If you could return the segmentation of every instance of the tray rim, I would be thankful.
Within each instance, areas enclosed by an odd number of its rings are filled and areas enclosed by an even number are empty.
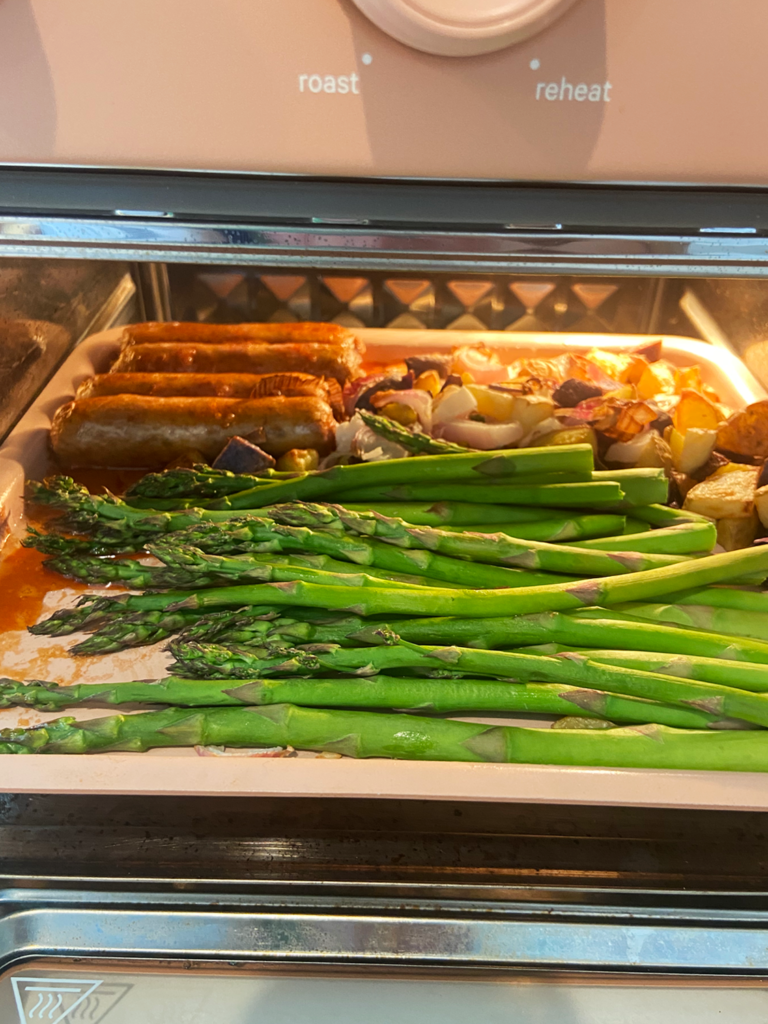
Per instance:
[[[0,757],[0,793],[165,796],[171,795],[315,797],[465,801],[720,810],[768,811],[768,774],[540,765],[300,758],[278,759],[243,757],[211,758],[181,757],[162,749],[144,754],[44,755],[37,757]],[[427,339],[449,348],[459,340],[503,345],[504,349],[561,349],[564,340],[578,349],[595,345],[616,350],[660,338],[670,355],[675,351],[687,359],[702,360],[735,384],[745,404],[767,397],[766,391],[734,354],[695,339],[665,335],[575,335],[558,333],[474,332],[425,330],[361,329],[359,333],[374,350],[399,341],[405,348],[422,347]],[[45,453],[40,446],[49,418],[44,409],[72,398],[75,383],[98,366],[119,341],[123,328],[115,328],[90,336],[72,352],[0,448],[0,545],[5,521],[10,529],[19,519],[24,476]],[[37,444],[19,444],[21,437],[30,430]]]

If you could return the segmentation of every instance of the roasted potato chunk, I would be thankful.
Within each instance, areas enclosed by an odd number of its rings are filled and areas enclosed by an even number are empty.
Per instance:
[[[727,551],[748,547],[756,538],[759,524],[757,516],[754,512],[752,516],[736,518],[724,518],[717,521],[717,543]]]
[[[768,457],[768,399],[749,405],[745,410],[735,413],[718,428],[717,447],[744,457],[764,459]]]
[[[730,463],[694,487],[686,495],[684,506],[686,510],[707,516],[715,520],[750,517],[754,514],[755,500],[755,484],[757,472],[755,468]]]

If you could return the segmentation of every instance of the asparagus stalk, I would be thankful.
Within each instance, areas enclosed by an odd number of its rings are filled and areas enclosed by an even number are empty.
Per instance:
[[[593,454],[589,445],[503,450],[492,452],[423,456],[352,465],[338,465],[333,468],[244,490],[214,502],[210,508],[248,509],[298,499],[307,500],[367,486],[389,486],[427,478],[434,482],[509,479],[525,474],[544,474],[564,472],[591,473],[593,466]]]
[[[575,514],[548,517],[537,522],[508,523],[491,526],[440,526],[441,530],[447,532],[472,532],[486,534],[498,533],[520,539],[555,543],[575,540],[579,538],[590,537],[615,539],[611,536],[623,527],[624,518],[607,515],[579,515]],[[646,550],[642,547],[633,547],[628,543],[625,550]],[[615,545],[604,550],[616,550]],[[598,542],[594,547],[600,547]]]
[[[726,670],[733,662],[768,665],[768,644],[750,639],[631,620],[600,619],[556,612],[548,612],[507,618],[463,619],[444,617],[390,620],[386,625],[408,641],[423,644],[453,644],[484,649],[509,648],[531,643],[554,640],[567,648],[601,648],[607,643],[628,651],[646,652],[652,650],[674,656],[703,656],[724,662]],[[380,623],[371,623],[359,617],[348,623],[343,620],[337,625],[295,621],[279,616],[270,622],[269,635],[298,643],[377,643]]]
[[[85,753],[114,750],[144,751],[156,747],[219,745],[232,747],[289,746],[299,749],[336,752],[355,757],[377,757],[442,761],[528,763],[676,769],[768,771],[768,739],[762,731],[730,731],[678,730],[658,725],[602,730],[550,730],[509,726],[487,726],[451,720],[409,716],[405,730],[403,715],[358,711],[307,709],[288,704],[265,707],[222,708],[201,710],[173,709],[130,715],[117,715],[81,723],[68,716],[30,729],[8,729],[0,731],[0,753]]]
[[[242,645],[261,644],[264,639],[283,640],[291,645],[311,640],[316,630],[329,630],[334,643],[353,647],[356,643],[345,635],[360,629],[365,621],[360,616],[320,612],[316,609],[295,609],[288,615],[276,617],[265,626],[261,621],[252,619],[249,607],[236,610],[200,615],[195,623],[184,630],[184,638],[205,642],[223,642],[227,644]],[[389,626],[404,620],[394,616],[390,618]],[[279,628],[271,628],[279,622]]]
[[[166,499],[183,498],[211,499],[241,491],[247,487],[259,486],[270,480],[289,478],[295,474],[266,469],[257,474],[237,474],[224,470],[213,469],[201,464],[190,468],[167,469],[158,473],[150,473],[145,475],[125,492],[125,498],[131,503],[131,499]]]
[[[346,502],[356,503],[403,502],[456,502],[487,503],[508,506],[547,506],[553,508],[610,508],[619,504],[623,499],[623,491],[617,483],[609,481],[597,481],[523,485],[503,482],[447,482],[436,484],[425,474],[426,483],[383,484],[377,483],[347,491],[340,492],[339,496]],[[277,496],[269,500],[276,502],[293,499]],[[382,462],[375,465],[388,465]]]
[[[753,547],[704,557],[628,575],[521,588],[453,591],[424,588],[418,591],[374,588],[361,589],[351,601],[350,588],[298,582],[203,590],[189,596],[178,606],[187,608],[220,607],[257,603],[319,607],[335,611],[349,611],[366,616],[395,614],[454,615],[476,618],[490,615],[512,615],[542,611],[566,611],[587,606],[613,605],[629,601],[650,601],[683,589],[717,583],[747,572],[768,569],[768,547]],[[408,552],[412,555],[430,553]]]
[[[763,641],[768,641],[768,613],[703,605],[679,605],[657,603],[632,602],[616,607],[614,611],[620,614],[627,614],[637,618],[658,622],[671,623],[685,627],[748,637]]]
[[[672,508],[664,504],[654,503],[646,505],[635,506],[632,511],[632,517],[638,519],[656,527],[668,527],[693,522],[708,523],[712,521],[705,516],[687,510]]]
[[[334,671],[345,674],[370,675],[393,670],[440,668],[525,682],[532,680],[586,686],[592,689],[703,710],[721,717],[743,720],[764,727],[768,726],[768,697],[734,688],[600,663],[583,654],[569,653],[555,657],[453,647],[421,647],[401,641],[398,646],[358,649],[316,645],[310,650],[273,650],[264,658],[261,651],[232,650],[219,645],[181,644],[177,640],[169,646],[175,658],[174,671],[197,678],[219,677],[231,679],[279,675],[303,675],[325,671]]]
[[[274,556],[265,561],[257,561],[258,556],[234,558],[207,554],[194,548],[186,548],[168,544],[152,546],[152,552],[165,563],[162,567],[146,566],[134,561],[108,561],[92,556],[62,556],[45,564],[63,575],[93,584],[120,582],[134,589],[153,588],[177,590],[219,585],[235,581],[284,582],[303,580],[340,586],[406,589],[424,589],[423,585],[371,576],[349,567],[342,573],[330,572],[308,566],[286,564]]]
[[[130,648],[155,644],[199,622],[201,616],[194,612],[169,612],[154,610],[109,619],[93,631],[91,635],[70,649],[70,653],[77,655],[90,655],[111,653]],[[214,635],[213,623],[226,613],[218,612],[210,616],[208,627],[210,634]],[[268,627],[266,621],[254,620],[254,628],[257,621],[262,627],[262,632],[266,634]]]
[[[410,524],[441,527],[448,524],[459,526],[487,526],[498,524],[535,522],[541,519],[542,513],[541,508],[527,508],[523,506],[505,507],[495,504],[487,504],[458,501],[416,502],[397,502],[351,503],[345,499],[341,502],[347,510],[361,513],[377,511],[387,516],[397,517]]]
[[[488,587],[541,585],[551,582],[566,582],[575,578],[570,575],[553,576],[535,573],[521,573],[509,568],[476,565],[425,552],[399,552],[374,540],[352,538],[326,530],[318,531],[287,527],[256,516],[226,514],[225,522],[210,517],[222,515],[195,510],[173,514],[158,514],[144,518],[135,510],[109,502],[103,507],[106,514],[127,512],[131,522],[108,524],[108,529],[114,533],[110,545],[118,535],[121,548],[130,547],[129,537],[134,537],[137,547],[146,547],[151,538],[173,533],[177,542],[199,548],[211,554],[239,552],[296,551],[328,555],[406,575],[422,575],[449,582],[454,586]],[[101,567],[90,561],[88,565],[91,581],[124,580],[136,586],[191,586],[193,581],[147,575],[145,584],[139,570],[131,567],[114,569]],[[84,568],[78,551],[71,555],[60,555],[51,566],[67,575],[75,575]]]
[[[28,628],[29,632],[38,635],[60,636],[100,628],[110,622],[114,622],[136,613],[140,614],[170,610],[175,613],[174,605],[187,596],[184,592],[168,592],[160,594],[123,594],[113,597],[92,597],[85,595],[72,609],[60,609],[44,620]],[[275,617],[280,613],[275,609],[251,603],[248,611],[255,619],[264,615]],[[183,612],[191,619],[201,617],[199,612]],[[218,611],[207,614],[218,616]],[[228,608],[225,603],[222,608]],[[241,603],[234,608],[241,607]]]
[[[0,678],[0,707],[23,706],[51,712],[93,702],[114,705],[133,703],[188,707],[259,706],[289,703],[301,706],[397,709],[449,713],[478,711],[600,717],[609,721],[642,723],[653,722],[679,728],[706,729],[728,727],[730,723],[704,711],[681,708],[569,686],[549,684],[514,684],[485,679],[438,680],[377,676],[368,678],[296,679],[265,678],[249,680],[234,686],[229,681],[189,679],[171,676],[162,679],[63,686],[48,682],[23,683]]]
[[[625,515],[623,531],[624,534],[636,534],[650,531],[652,527],[651,525],[631,516]]]
[[[594,661],[640,671],[646,670],[658,673],[692,679],[759,693],[768,692],[768,665],[742,663],[693,655],[671,655],[659,652],[636,652],[581,648],[574,652],[584,654]],[[562,645],[541,645],[536,651],[531,648],[521,649],[520,653],[556,654],[575,649]]]
[[[416,433],[384,416],[373,414],[364,410],[357,411],[367,426],[380,436],[399,445],[414,454],[455,454],[468,453],[469,449],[453,443],[437,439],[426,433]]]
[[[267,537],[272,537],[281,549],[323,554],[351,561],[358,565],[370,565],[388,572],[429,577],[431,581],[446,581],[453,587],[460,585],[477,588],[538,586],[552,582],[566,582],[574,580],[575,576],[528,572],[508,567],[478,564],[422,550],[403,550],[374,538],[350,536],[327,529],[312,531],[304,527],[292,527],[249,517],[220,526],[205,523],[196,528],[189,528],[174,537],[178,542],[212,553],[249,550],[252,542]]]
[[[668,500],[669,482],[665,475],[663,470],[652,468],[632,468],[622,470],[594,471],[591,478],[595,481],[612,481],[620,484],[624,495],[621,504],[621,508],[630,508],[636,506],[645,506],[655,503],[663,503]]]
[[[604,551],[626,550],[631,551],[673,554],[688,554],[712,551],[716,543],[717,533],[714,523],[691,523],[673,527],[634,534],[611,537],[602,536],[598,539],[576,540],[572,546],[588,549],[597,548]]]
[[[583,552],[578,548],[510,538],[503,534],[489,534],[466,532],[457,534],[429,527],[410,526],[401,520],[376,513],[353,513],[338,505],[316,505],[308,503],[291,503],[272,508],[272,516],[276,521],[301,527],[322,527],[330,522],[340,523],[346,530],[366,536],[374,536],[401,547],[434,551],[457,558],[502,565],[554,571],[568,571],[583,575],[604,576],[638,571],[662,565],[671,565],[680,560],[678,556],[648,555],[622,551],[609,553],[598,551]]]
[[[706,605],[714,607],[754,612],[768,613],[768,593],[723,586],[685,590],[674,595],[674,603],[685,605]]]

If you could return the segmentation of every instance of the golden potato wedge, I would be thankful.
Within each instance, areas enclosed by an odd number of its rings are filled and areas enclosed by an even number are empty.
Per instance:
[[[696,391],[689,389],[683,389],[679,402],[673,413],[673,422],[676,429],[680,434],[685,434],[687,430],[692,428],[716,431],[722,418],[719,411],[711,402]]]
[[[768,458],[768,399],[749,405],[745,410],[733,414],[726,422],[721,424],[718,430],[717,447],[742,456]]]
[[[671,451],[674,468],[680,473],[691,474],[706,463],[715,446],[717,435],[716,429],[702,429],[690,426],[684,434],[674,427],[670,433],[669,444]]]
[[[753,513],[751,516],[735,518],[725,518],[717,520],[717,543],[727,551],[743,548],[750,546],[757,536],[759,523],[757,515]]]
[[[675,389],[675,382],[673,370],[665,361],[660,361],[647,366],[636,383],[638,397],[643,400],[649,399],[659,394],[673,394]]]
[[[506,392],[490,389],[486,386],[470,384],[466,387],[476,400],[478,413],[494,422],[504,423],[511,422],[515,419],[515,407],[517,396],[511,391]]]
[[[685,497],[684,508],[689,511],[704,515],[716,520],[727,518],[740,518],[752,516],[754,511],[756,468],[730,463],[700,483],[696,484]]]
[[[568,445],[586,443],[590,444],[597,455],[598,447],[597,438],[594,429],[586,424],[582,426],[567,427],[539,437],[535,441],[535,446],[547,446]]]
[[[690,366],[675,368],[675,389],[677,394],[682,394],[683,390],[692,389],[711,401],[716,403],[720,401],[719,397],[716,391],[702,381],[700,367],[696,364]]]

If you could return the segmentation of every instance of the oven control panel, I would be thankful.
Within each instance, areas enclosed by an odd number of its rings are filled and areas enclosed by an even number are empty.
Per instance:
[[[574,0],[354,0],[355,4],[381,29],[401,42],[424,52],[446,56],[467,56],[496,51],[532,36],[557,18]]]
[[[764,52],[768,31],[768,5],[762,0],[524,0],[183,0],[66,0],[0,0],[0,162],[349,176],[662,183],[768,184],[768,134],[763,129],[768,104]]]

